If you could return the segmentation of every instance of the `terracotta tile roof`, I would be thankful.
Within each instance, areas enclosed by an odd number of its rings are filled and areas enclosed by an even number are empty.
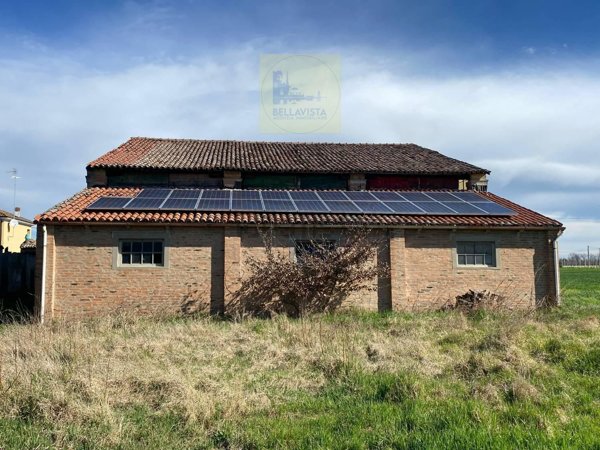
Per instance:
[[[34,239],[27,239],[20,245],[20,249],[32,249],[36,248],[37,241]]]
[[[8,212],[0,209],[0,219],[3,218],[16,219],[20,221],[21,222],[29,224],[33,224],[33,221],[29,219],[19,216],[17,216],[13,213]]]
[[[142,189],[138,188],[87,188],[35,218],[37,223],[58,223],[62,224],[77,223],[154,223],[205,224],[265,224],[288,225],[355,225],[378,226],[412,226],[477,227],[562,228],[561,223],[530,210],[490,193],[477,193],[515,211],[518,214],[511,216],[448,216],[371,214],[367,215],[347,214],[281,213],[213,212],[108,211],[86,211],[86,207],[99,198],[105,196],[134,196]]]
[[[182,170],[233,170],[263,172],[322,173],[369,173],[413,175],[422,174],[434,175],[453,174],[490,173],[489,171],[443,155],[435,151],[412,144],[366,144],[332,143],[257,142],[142,138],[135,137],[88,164],[88,168],[144,168]]]

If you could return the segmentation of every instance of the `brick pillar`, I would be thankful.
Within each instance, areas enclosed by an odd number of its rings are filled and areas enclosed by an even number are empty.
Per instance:
[[[406,270],[405,239],[405,231],[402,229],[392,229],[389,233],[390,271],[391,295],[391,304],[393,310],[406,310],[409,306],[409,301],[407,289]]]
[[[378,311],[381,312],[392,310],[391,285],[390,278],[381,276],[377,280],[377,289]],[[385,265],[390,266],[390,254],[389,239],[388,242],[382,243],[377,247],[376,263],[378,267]]]
[[[231,301],[233,293],[239,288],[241,279],[241,229],[238,227],[225,227],[224,232],[224,309],[227,310],[227,304]]]

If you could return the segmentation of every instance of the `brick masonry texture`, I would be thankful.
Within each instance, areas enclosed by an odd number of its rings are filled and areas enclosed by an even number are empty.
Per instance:
[[[246,260],[264,255],[262,237],[255,226],[167,226],[47,225],[48,237],[46,283],[46,317],[55,319],[92,317],[124,311],[144,314],[157,311],[172,313],[188,313],[198,311],[222,312],[227,310],[227,301],[247,272]],[[373,280],[368,289],[351,296],[345,305],[375,310],[420,310],[435,309],[469,289],[493,291],[504,296],[509,306],[517,308],[532,306],[555,298],[552,241],[556,236],[556,231],[491,230],[486,232],[417,229],[376,229],[371,233],[378,253],[371,263],[391,262],[391,278],[387,280]],[[118,240],[124,232],[129,237],[164,236],[168,247],[168,266],[163,268],[120,268],[114,266],[113,259]],[[498,268],[457,268],[454,263],[455,241],[469,237],[497,242]],[[274,249],[293,258],[293,243],[295,239],[337,238],[343,230],[332,228],[300,228],[278,227],[274,229]],[[37,259],[41,270],[41,233],[39,233]],[[41,285],[41,277],[37,277],[38,293]],[[36,307],[39,312],[39,295]]]
[[[118,240],[113,234],[116,230],[110,227],[77,227],[49,227],[46,302],[46,316],[57,318],[79,318],[103,315],[123,311],[142,313],[155,312],[188,313],[200,310],[220,309],[223,299],[223,228],[209,228],[195,229],[183,228],[161,229],[169,245],[168,268],[113,268],[113,256]],[[143,228],[138,235],[145,236],[150,230]]]
[[[514,231],[496,232],[492,230],[483,233],[466,231],[458,232],[435,230],[423,231],[407,230],[392,238],[393,274],[392,278],[394,309],[401,310],[422,310],[436,308],[471,289],[478,291],[486,290],[502,295],[506,300],[507,306],[518,308],[535,306],[555,297],[554,278],[554,264],[552,246],[547,234],[538,232],[522,232]],[[486,268],[459,267],[454,264],[456,241],[470,238],[486,241],[495,241],[497,249],[497,268]]]

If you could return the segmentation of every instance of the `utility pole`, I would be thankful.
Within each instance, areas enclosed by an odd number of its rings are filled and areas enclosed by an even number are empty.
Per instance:
[[[589,268],[590,264],[590,248],[588,244],[587,249],[587,265]]]
[[[16,210],[16,201],[17,183],[17,179],[21,177],[17,177],[17,172],[18,173],[16,168],[11,169],[13,170],[7,172],[11,174],[11,178],[13,179],[13,214]]]

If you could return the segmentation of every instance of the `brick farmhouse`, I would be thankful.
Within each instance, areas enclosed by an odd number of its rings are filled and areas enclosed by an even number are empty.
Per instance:
[[[201,310],[226,313],[228,300],[244,276],[249,256],[260,256],[264,251],[260,229],[273,229],[275,249],[295,258],[299,242],[317,238],[335,242],[347,227],[368,227],[377,248],[374,264],[387,263],[391,268],[390,279],[373,279],[371,288],[350,297],[346,305],[376,310],[433,310],[470,290],[487,290],[502,296],[509,307],[532,307],[560,302],[557,263],[557,240],[564,228],[559,222],[486,191],[489,171],[412,144],[350,144],[222,141],[133,138],[87,165],[87,188],[35,218],[38,228],[36,316],[48,319],[90,317],[122,311],[186,313]],[[125,208],[89,209],[91,204],[104,197],[135,197],[144,189],[160,187],[194,191],[260,190],[322,192],[327,191],[462,192],[466,191],[514,211],[511,215],[471,214],[387,213],[287,212],[181,209]]]

